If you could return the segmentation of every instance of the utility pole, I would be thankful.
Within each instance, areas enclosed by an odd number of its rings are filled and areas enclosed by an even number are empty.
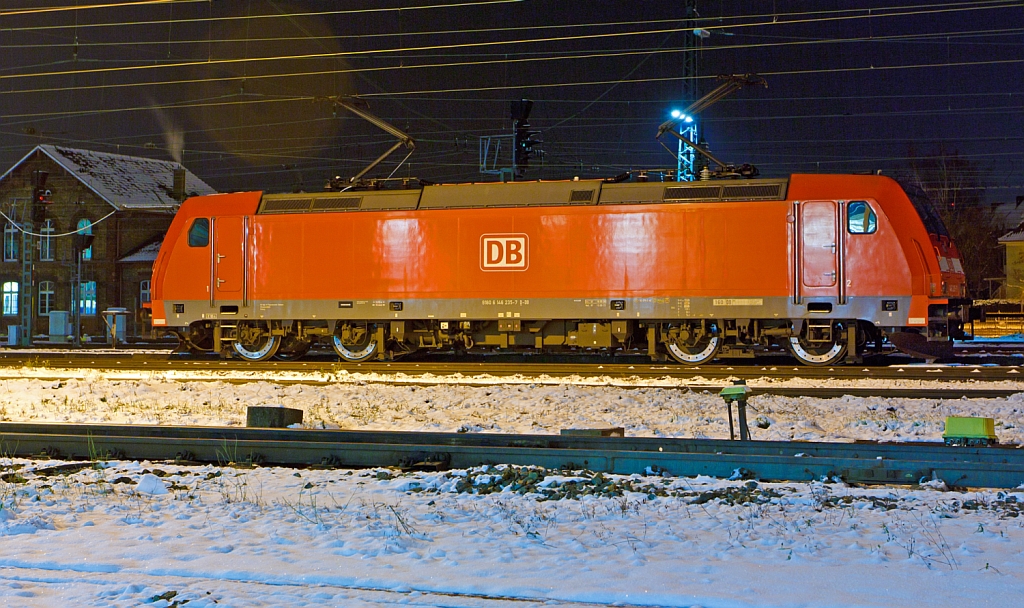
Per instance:
[[[21,238],[21,281],[19,287],[19,307],[20,333],[18,341],[20,346],[30,346],[32,341],[34,309],[33,305],[34,279],[33,255],[35,246],[38,241],[33,234],[34,226],[41,226],[45,223],[47,207],[52,203],[52,192],[45,187],[49,172],[39,170],[33,170],[33,193],[25,219],[20,226]]]
[[[19,331],[18,342],[19,346],[27,346],[31,345],[32,321],[32,296],[33,274],[33,257],[32,253],[33,241],[31,234],[33,227],[32,219],[25,219],[20,226],[21,238],[21,279],[19,289]],[[26,216],[31,217],[32,209]],[[31,205],[35,205],[34,199]]]
[[[706,31],[698,28],[696,0],[683,0],[684,28],[682,50],[682,88],[681,92],[682,102],[687,106],[699,99],[698,72],[698,43]],[[702,163],[695,151],[680,140],[677,149],[677,181],[695,181],[699,175]],[[694,142],[703,143],[703,129],[699,120],[694,116],[685,116],[679,123],[680,135]]]
[[[72,244],[75,255],[76,262],[72,301],[72,314],[74,325],[74,345],[76,348],[81,346],[81,307],[83,303],[82,290],[82,262],[83,252],[93,244],[94,235],[84,233],[79,231],[74,234]]]

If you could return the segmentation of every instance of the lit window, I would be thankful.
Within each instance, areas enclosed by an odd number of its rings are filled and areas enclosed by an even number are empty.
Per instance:
[[[151,280],[144,280],[140,282],[140,303],[145,303],[151,301],[150,288]]]
[[[56,231],[52,220],[46,219],[43,224],[40,231],[40,261],[54,261],[53,238],[52,234]]]
[[[55,283],[52,281],[42,281],[39,283],[38,304],[38,311],[40,315],[46,315],[53,311],[54,307]]]
[[[848,204],[848,230],[850,234],[871,234],[875,232],[877,228],[877,218],[875,213],[867,203],[863,201],[853,201]]]
[[[76,233],[81,234],[89,235],[93,234],[92,229],[93,224],[88,218],[83,218],[78,221]],[[92,260],[92,247],[91,245],[87,248],[82,250],[81,259],[84,260]]]
[[[206,247],[209,243],[209,220],[206,218],[197,218],[193,223],[189,230],[188,237],[188,245],[191,247]]]
[[[19,284],[16,282],[4,282],[2,287],[3,289],[3,314],[7,316],[13,316],[18,315],[19,311],[18,305],[19,295]]]
[[[4,230],[4,261],[15,261],[19,260],[18,232],[17,228],[11,223],[6,223]]]
[[[80,285],[79,310],[81,315],[95,315],[97,310],[96,293],[96,281],[83,281]]]

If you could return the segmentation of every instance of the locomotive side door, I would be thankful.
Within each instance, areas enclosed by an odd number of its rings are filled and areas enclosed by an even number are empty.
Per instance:
[[[213,242],[211,266],[211,304],[216,306],[216,302],[225,300],[236,301],[244,299],[244,267],[245,223],[243,217],[211,217],[211,229],[213,236]]]
[[[798,237],[799,263],[798,268],[800,293],[806,296],[838,296],[838,261],[840,244],[838,230],[838,204],[833,201],[807,201],[799,204],[799,226]]]

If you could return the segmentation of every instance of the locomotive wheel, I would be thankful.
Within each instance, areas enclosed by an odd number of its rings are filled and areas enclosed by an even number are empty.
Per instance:
[[[237,330],[238,334],[236,340],[232,343],[233,349],[241,358],[254,362],[264,361],[276,354],[281,344],[281,337],[272,335],[267,324],[259,322],[239,322]]]
[[[681,364],[694,366],[703,364],[714,359],[722,343],[720,337],[692,326],[682,335],[673,331],[665,342],[666,350],[673,359]]]
[[[809,366],[826,366],[834,364],[844,358],[847,352],[848,345],[839,338],[843,335],[841,324],[833,327],[833,333],[834,339],[830,342],[823,343],[817,342],[812,343],[807,341],[803,335],[790,337],[787,345],[792,355],[802,363]]]
[[[294,336],[285,336],[283,340],[280,348],[274,356],[275,359],[283,361],[292,361],[300,359],[309,351],[311,346],[310,342],[296,339]]]
[[[371,323],[347,323],[338,326],[332,340],[335,351],[342,360],[352,363],[365,361],[376,356],[378,352],[379,346],[374,336],[376,332],[376,325]]]
[[[187,335],[178,334],[180,340],[184,337],[184,344],[189,352],[194,355],[212,351],[214,342],[213,337],[212,327],[205,323],[193,323],[189,328]]]

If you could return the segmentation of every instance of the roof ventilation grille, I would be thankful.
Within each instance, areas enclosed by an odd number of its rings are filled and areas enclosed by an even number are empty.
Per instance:
[[[345,210],[358,209],[361,201],[361,197],[345,197],[343,198],[318,198],[313,200],[312,208],[314,211]]]
[[[570,204],[575,203],[592,203],[595,191],[596,190],[572,190],[570,194],[569,201]]]
[[[276,199],[264,200],[261,212],[272,213],[281,213],[305,211],[308,210],[312,202],[312,198],[287,198],[283,199]]]
[[[782,188],[783,184],[776,183],[774,184],[758,184],[728,185],[724,186],[722,196],[723,200],[783,200]]]
[[[666,200],[698,200],[712,201],[720,199],[721,186],[717,185],[712,186],[704,185],[699,186],[678,186],[666,187],[663,198]]]

